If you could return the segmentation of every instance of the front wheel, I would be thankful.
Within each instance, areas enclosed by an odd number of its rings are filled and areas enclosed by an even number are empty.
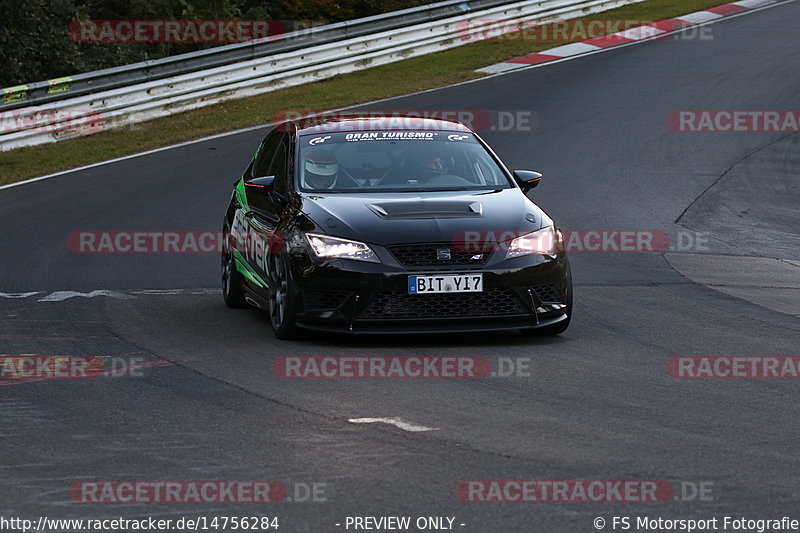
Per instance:
[[[297,329],[295,324],[296,314],[296,305],[294,293],[294,287],[288,262],[288,257],[283,253],[273,254],[269,291],[269,310],[271,323],[276,337],[282,340],[290,340],[297,337]]]

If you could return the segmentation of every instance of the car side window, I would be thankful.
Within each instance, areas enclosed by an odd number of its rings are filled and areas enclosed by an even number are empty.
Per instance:
[[[250,178],[262,177],[270,175],[269,170],[270,165],[285,133],[274,129],[265,139],[260,146],[259,151],[252,168]]]
[[[289,136],[285,133],[281,138],[274,155],[270,163],[268,171],[265,175],[275,176],[275,180],[273,183],[273,190],[282,195],[286,195],[286,184],[288,177],[288,152]]]

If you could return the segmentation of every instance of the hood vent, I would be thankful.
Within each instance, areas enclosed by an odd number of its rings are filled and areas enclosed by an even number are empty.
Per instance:
[[[413,201],[401,201],[367,204],[368,208],[382,218],[393,219],[414,219],[479,217],[483,215],[483,208],[481,203],[476,201],[427,200],[415,200]]]

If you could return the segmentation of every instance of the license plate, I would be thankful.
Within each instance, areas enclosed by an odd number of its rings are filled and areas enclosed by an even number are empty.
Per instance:
[[[408,294],[414,294],[457,293],[482,292],[483,288],[482,284],[483,280],[482,274],[478,274],[450,275],[430,275],[408,276]]]

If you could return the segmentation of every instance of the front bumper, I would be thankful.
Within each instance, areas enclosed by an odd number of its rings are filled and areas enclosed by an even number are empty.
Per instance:
[[[305,329],[358,334],[432,333],[498,331],[544,327],[567,320],[569,282],[567,258],[563,254],[556,257],[533,255],[493,262],[477,267],[454,266],[445,268],[420,267],[411,269],[400,265],[370,263],[348,260],[334,260],[316,264],[307,259],[293,262],[293,276],[296,282],[296,300],[298,304],[297,325]],[[483,273],[483,293],[447,293],[411,295],[407,293],[408,275],[474,273]]]

